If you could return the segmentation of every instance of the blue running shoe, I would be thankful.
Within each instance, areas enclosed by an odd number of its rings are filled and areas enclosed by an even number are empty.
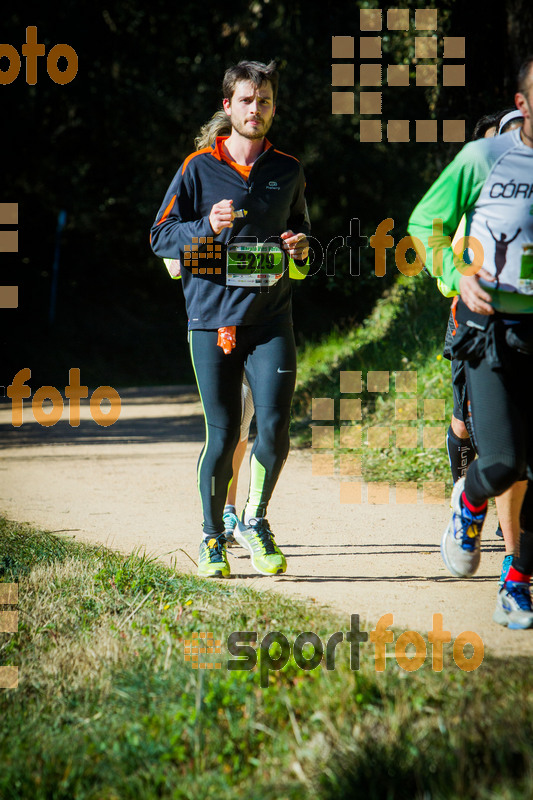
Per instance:
[[[486,509],[476,514],[472,513],[469,509],[463,506],[461,499],[466,479],[462,477],[455,484],[452,493],[451,501],[452,515],[441,542],[441,553],[444,563],[454,577],[471,577],[477,570],[480,560],[480,546],[481,532],[486,514]]]
[[[234,513],[226,510],[223,514],[223,520],[225,528],[224,534],[226,541],[227,546],[230,547],[236,546],[238,543],[234,536],[234,531],[236,526],[239,520],[238,516]]]
[[[493,616],[494,621],[513,630],[518,630],[527,629],[533,627],[533,609],[530,591],[530,584],[523,582],[505,581],[498,593],[496,609]]]

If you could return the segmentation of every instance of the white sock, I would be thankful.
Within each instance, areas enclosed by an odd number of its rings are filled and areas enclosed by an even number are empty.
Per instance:
[[[262,518],[256,513],[252,514],[248,512],[245,510],[243,514],[243,520],[245,525],[249,525],[251,520],[256,520]]]

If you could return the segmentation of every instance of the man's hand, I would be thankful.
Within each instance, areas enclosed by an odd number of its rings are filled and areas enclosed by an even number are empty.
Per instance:
[[[233,200],[221,200],[213,206],[209,215],[209,221],[215,235],[218,235],[223,229],[227,227],[231,228],[232,226],[234,216],[233,211]]]
[[[309,248],[309,243],[305,234],[301,233],[295,234],[292,230],[282,233],[280,238],[283,240],[282,245],[285,251],[295,260],[303,260],[307,259]]]
[[[491,296],[480,286],[478,278],[482,278],[489,282],[494,282],[495,278],[482,268],[474,275],[461,277],[459,285],[460,294],[462,299],[471,311],[479,314],[490,315],[494,313]]]

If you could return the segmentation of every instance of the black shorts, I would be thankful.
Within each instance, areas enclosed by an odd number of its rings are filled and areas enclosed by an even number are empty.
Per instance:
[[[491,364],[489,353],[465,363],[469,395],[472,401],[472,412],[477,448],[479,456],[476,469],[487,496],[495,496],[506,490],[502,486],[527,477],[533,481],[533,425],[531,409],[530,380],[533,370],[533,355],[521,352],[510,346],[505,336],[509,324],[491,321],[492,325],[499,324],[496,335],[496,345],[494,349],[498,363]],[[511,476],[511,480],[506,480],[506,475]]]

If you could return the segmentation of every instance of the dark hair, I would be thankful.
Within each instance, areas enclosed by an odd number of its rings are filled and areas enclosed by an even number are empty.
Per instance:
[[[503,110],[485,115],[480,118],[475,125],[471,140],[472,141],[479,139],[484,138],[486,131],[491,127],[495,127],[497,131],[501,121],[507,114],[517,110],[516,107],[510,107]],[[503,130],[499,132],[500,134],[508,130],[508,126],[517,121],[515,120],[510,120],[505,126]]]
[[[243,81],[250,81],[258,90],[266,81],[271,83],[273,94],[273,101],[275,105],[277,95],[279,78],[275,61],[270,61],[268,65],[261,62],[253,61],[241,61],[236,65],[229,68],[225,73],[222,86],[223,93],[223,97],[231,100],[238,82]]]
[[[528,85],[530,81],[529,77],[531,70],[533,66],[533,55],[529,55],[523,62],[520,67],[517,78],[518,92],[526,94],[528,89]]]
[[[477,121],[473,131],[471,139],[472,141],[483,138],[487,130],[492,127],[497,128],[500,120],[506,112],[497,112],[484,115]]]

